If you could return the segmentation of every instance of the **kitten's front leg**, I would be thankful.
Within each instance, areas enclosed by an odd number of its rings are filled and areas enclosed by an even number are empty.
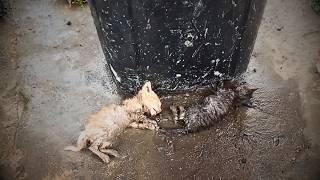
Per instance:
[[[186,110],[185,110],[184,106],[176,106],[172,105],[171,107],[170,105],[170,109],[173,115],[173,116],[174,121],[177,125],[179,121],[183,121],[185,117]]]
[[[178,110],[176,106],[172,105],[171,107],[170,105],[170,109],[173,115],[173,119],[176,124],[179,118],[178,115]]]
[[[178,106],[179,112],[179,120],[184,120],[186,111],[184,107],[182,106]]]
[[[158,130],[159,128],[158,123],[157,125],[156,121],[148,119],[145,119],[145,120],[138,122],[133,122],[129,124],[129,127],[139,129],[145,129],[154,130]]]

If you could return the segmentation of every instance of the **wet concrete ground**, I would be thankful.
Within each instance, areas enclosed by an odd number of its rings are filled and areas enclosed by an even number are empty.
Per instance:
[[[89,114],[99,109],[102,105],[119,102],[119,98],[115,91],[115,87],[110,80],[109,72],[104,71],[103,56],[88,8],[66,8],[64,1],[46,0],[12,1],[13,8],[9,17],[0,21],[0,139],[0,179],[316,179],[320,177],[320,74],[316,73],[315,62],[320,45],[320,17],[309,8],[306,1],[294,0],[268,1],[264,16],[248,71],[244,76],[245,80],[260,89],[254,94],[253,101],[257,107],[248,109],[243,107],[231,114],[222,122],[208,130],[184,136],[165,136],[156,134],[150,131],[134,130],[128,129],[119,140],[118,148],[123,158],[115,159],[107,166],[89,152],[74,153],[62,151],[64,147],[75,142],[86,118]]]

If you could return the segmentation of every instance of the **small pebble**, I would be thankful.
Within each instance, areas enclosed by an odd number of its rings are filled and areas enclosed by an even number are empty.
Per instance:
[[[296,153],[298,153],[302,151],[302,148],[301,147],[297,147],[296,149]]]
[[[247,158],[243,158],[239,161],[241,161],[241,163],[245,164],[247,160],[245,159]]]
[[[70,22],[69,20],[66,24],[66,25],[71,26],[72,24],[71,20]]]
[[[277,31],[282,31],[283,27],[279,27],[278,29],[277,27]]]
[[[219,137],[223,135],[223,132],[222,131],[218,133],[217,136]]]

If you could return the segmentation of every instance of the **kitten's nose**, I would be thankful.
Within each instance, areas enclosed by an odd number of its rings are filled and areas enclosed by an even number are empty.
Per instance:
[[[153,116],[157,114],[157,112],[153,107],[150,111],[150,115]]]
[[[162,111],[161,107],[159,108],[152,108],[150,111],[150,115],[152,116],[156,115]]]

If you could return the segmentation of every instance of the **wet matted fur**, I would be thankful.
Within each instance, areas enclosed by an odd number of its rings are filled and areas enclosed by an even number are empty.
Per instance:
[[[246,83],[242,83],[235,81],[224,81],[221,86],[217,88],[215,94],[205,97],[204,100],[200,103],[187,108],[180,106],[171,106],[170,109],[174,116],[175,121],[179,121],[183,123],[183,128],[161,129],[161,132],[167,133],[168,132],[181,133],[196,132],[202,129],[208,128],[219,121],[223,119],[229,112],[237,107],[241,104],[250,107],[252,105],[250,100],[254,91],[258,89],[254,88],[249,88]]]

